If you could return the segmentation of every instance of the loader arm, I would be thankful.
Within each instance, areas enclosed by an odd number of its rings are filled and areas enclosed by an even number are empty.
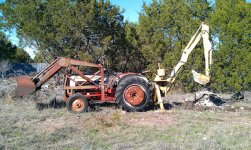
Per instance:
[[[23,76],[16,78],[17,83],[16,96],[20,97],[33,92],[39,89],[44,84],[52,77],[62,68],[68,68],[86,80],[87,82],[95,84],[91,79],[86,76],[74,66],[85,66],[89,67],[100,68],[102,75],[104,72],[104,70],[102,66],[103,65],[91,63],[89,62],[71,59],[62,57],[59,57],[57,58],[45,68],[32,78],[25,76]],[[104,85],[104,80],[105,79],[101,78],[101,84]]]
[[[212,61],[212,45],[209,39],[209,26],[202,22],[200,26],[196,32],[191,38],[187,45],[184,49],[180,60],[177,64],[173,69],[169,77],[166,77],[165,73],[165,69],[162,69],[159,67],[157,74],[154,80],[155,84],[156,99],[158,100],[158,103],[162,105],[161,108],[162,110],[163,105],[163,101],[161,97],[161,92],[165,94],[165,96],[166,96],[172,85],[175,81],[177,76],[181,69],[183,65],[187,63],[188,58],[190,54],[194,49],[201,39],[203,39],[203,43],[205,62],[205,74],[201,74],[196,72],[197,71],[192,70],[193,77],[195,81],[196,82],[200,84],[205,85],[210,82],[210,77],[211,79],[210,73]]]

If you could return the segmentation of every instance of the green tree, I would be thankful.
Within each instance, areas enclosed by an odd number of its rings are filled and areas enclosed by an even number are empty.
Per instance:
[[[5,35],[1,32],[0,33],[0,53],[1,53],[0,57],[0,61],[5,60],[9,60],[7,59],[11,60],[15,59],[16,46],[12,45],[8,40]]]
[[[5,27],[16,28],[18,35],[22,42],[29,45],[30,44],[34,46],[45,56],[51,58],[54,56],[64,56],[73,58],[80,57],[80,59],[96,62],[105,63],[105,59],[110,63],[117,55],[105,55],[115,51],[118,55],[123,49],[124,41],[120,39],[125,35],[123,31],[123,26],[124,26],[122,13],[118,7],[111,4],[109,0],[61,0],[57,1],[51,0],[45,1],[35,0],[6,0],[6,2],[2,4],[1,8],[5,21]],[[113,64],[115,68],[119,69],[120,64]]]
[[[44,61],[42,57],[38,51],[35,55],[34,60],[34,62],[39,63],[45,62]]]
[[[105,55],[113,59],[106,59],[106,63],[105,64],[110,68],[115,71],[132,72],[140,72],[144,70],[146,66],[146,61],[143,55],[140,50],[139,36],[137,33],[137,24],[126,21],[123,26],[119,32],[120,36],[117,40],[117,44],[109,46],[105,52]]]
[[[246,2],[243,0],[235,0],[233,1],[221,0],[216,2],[216,8],[215,12],[211,17],[211,24],[217,39],[219,41],[216,45],[217,49],[214,56],[213,74],[212,76],[213,78],[211,87],[216,90],[221,91],[251,90],[251,27],[251,4]]]
[[[5,33],[0,32],[0,61],[9,60],[7,61],[14,62],[31,62],[31,59],[27,52],[20,48],[18,48],[9,41],[4,34]]]
[[[126,61],[125,70],[137,72],[142,72],[146,67],[146,60],[140,49],[140,45],[139,36],[137,33],[137,24],[133,23],[126,22],[125,25],[125,34],[126,34],[125,38],[126,42],[125,51],[126,52],[125,55],[127,60]]]
[[[148,68],[155,73],[157,68],[157,64],[161,63],[163,67],[168,68],[170,72],[178,62],[181,56],[183,50],[187,44],[191,37],[195,32],[199,26],[202,21],[207,21],[207,19],[212,10],[209,3],[205,0],[183,1],[163,0],[157,1],[158,0],[153,0],[153,2],[148,5],[144,3],[142,12],[140,14],[138,31],[140,39],[141,45],[142,43],[141,49],[148,63]],[[192,66],[195,70],[203,72],[204,70],[204,61],[202,53],[203,51],[202,45],[200,45],[193,51],[197,51],[191,55],[188,61],[187,66]],[[184,71],[179,76],[180,80],[176,82],[185,87],[189,90],[195,89],[197,85],[192,80],[191,69],[190,67],[186,67]]]
[[[30,44],[35,45],[39,51],[36,57],[35,56],[36,61],[41,61],[45,55],[49,61],[54,56],[64,56],[74,58],[78,57],[80,59],[104,64],[107,67],[116,71],[140,71],[145,65],[145,60],[139,49],[137,44],[138,36],[136,33],[136,25],[127,22],[123,22],[123,11],[120,11],[119,7],[111,4],[109,0],[64,0],[54,1],[14,0],[7,0],[5,4],[2,5],[1,10],[3,11],[5,22],[6,20],[5,26],[10,28],[15,27],[19,36],[23,42]]]

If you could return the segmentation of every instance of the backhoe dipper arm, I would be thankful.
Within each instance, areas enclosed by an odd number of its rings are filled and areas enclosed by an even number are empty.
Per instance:
[[[188,57],[200,40],[202,37],[203,39],[204,54],[205,60],[205,75],[209,77],[210,76],[210,72],[212,61],[212,45],[209,39],[209,26],[207,25],[203,22],[200,26],[199,28],[194,35],[193,35],[188,44],[183,51],[181,58],[179,62],[174,68],[171,73],[170,77],[172,78],[176,76],[176,75],[179,71],[182,66],[187,62],[188,58]]]

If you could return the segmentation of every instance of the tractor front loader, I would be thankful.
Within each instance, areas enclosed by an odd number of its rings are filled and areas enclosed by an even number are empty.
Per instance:
[[[77,113],[83,112],[87,110],[89,103],[94,103],[115,102],[119,104],[124,110],[129,111],[139,111],[143,110],[147,107],[152,103],[152,92],[151,87],[146,77],[139,74],[133,73],[120,73],[109,75],[101,64],[96,64],[84,61],[77,60],[66,58],[60,57],[56,59],[44,69],[35,76],[34,77],[22,76],[16,78],[17,83],[16,96],[20,97],[34,92],[40,89],[43,84],[44,84],[60,70],[64,68],[64,86],[63,84],[64,94],[64,99],[66,103],[67,108],[70,112]],[[78,66],[82,66],[94,69],[96,72],[92,74],[86,74],[78,69]],[[65,73],[66,72],[72,72],[70,73]]]

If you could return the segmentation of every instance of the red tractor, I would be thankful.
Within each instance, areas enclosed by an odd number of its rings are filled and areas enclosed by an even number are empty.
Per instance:
[[[209,26],[202,22],[196,33],[192,36],[189,42],[183,51],[180,61],[176,65],[167,77],[165,69],[159,67],[159,68],[152,84],[155,89],[152,90],[147,78],[139,74],[133,73],[127,73],[112,75],[112,76],[105,73],[103,66],[99,64],[95,64],[87,62],[65,58],[58,58],[55,60],[47,67],[33,78],[27,77],[18,77],[17,80],[18,87],[16,93],[18,97],[37,90],[50,78],[62,68],[70,70],[76,74],[68,73],[64,73],[65,77],[64,86],[65,93],[64,95],[67,107],[69,111],[77,113],[86,111],[88,107],[89,102],[103,103],[104,102],[116,102],[124,109],[128,111],[140,111],[144,109],[154,102],[156,102],[160,105],[160,109],[164,110],[162,95],[167,96],[181,69],[185,65],[188,60],[188,57],[202,38],[203,39],[205,70],[205,74],[198,73],[194,70],[192,70],[194,81],[200,84],[205,85],[209,83],[211,78],[210,69],[211,71],[212,57],[212,45],[209,39]],[[97,68],[96,74],[86,74],[80,71],[76,66],[83,66]]]
[[[52,77],[63,68],[65,68],[64,72],[72,72],[70,73],[64,73],[64,99],[66,103],[67,108],[70,112],[77,113],[85,112],[89,106],[89,103],[97,103],[112,102],[116,103],[120,106],[127,111],[139,111],[143,110],[153,103],[152,96],[152,92],[151,87],[146,77],[136,73],[114,73],[113,75],[109,75],[102,65],[66,58],[60,57],[56,59],[43,70],[33,77],[22,76],[17,78],[17,85],[16,96],[22,96],[34,92],[40,89],[43,84]],[[87,74],[79,70],[77,66],[82,66],[94,68],[92,70],[96,68],[96,72],[92,74]]]

